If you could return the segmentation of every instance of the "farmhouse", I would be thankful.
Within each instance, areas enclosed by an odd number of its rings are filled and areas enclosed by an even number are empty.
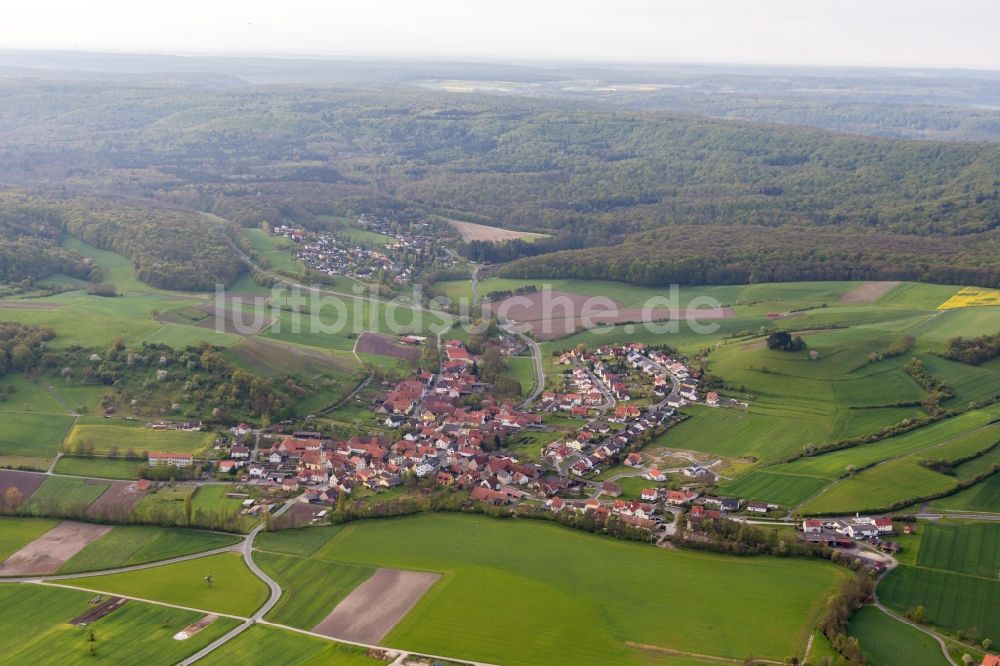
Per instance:
[[[193,462],[193,456],[189,453],[170,453],[150,452],[148,455],[148,463],[150,467],[165,465],[171,465],[179,468],[192,466]]]
[[[804,533],[809,534],[822,532],[823,527],[823,523],[821,520],[813,519],[807,519],[803,521],[802,529]]]

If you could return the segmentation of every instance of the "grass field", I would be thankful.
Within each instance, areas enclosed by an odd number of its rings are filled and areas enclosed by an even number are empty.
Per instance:
[[[894,459],[890,458],[874,466],[837,481],[802,507],[804,513],[876,510],[910,499],[947,491],[957,485],[958,477],[935,472],[919,464],[926,459],[955,460],[982,450],[995,442],[1000,434],[1000,424],[976,427],[974,419],[982,416],[975,413],[968,413],[949,421],[964,420],[958,424],[946,421],[893,439],[905,439],[910,444],[920,442],[920,448]],[[939,435],[963,424],[973,426],[967,432],[942,439],[934,444],[933,433],[922,433],[921,430],[933,430]],[[879,454],[883,456],[899,445],[889,440],[877,443],[886,446]],[[879,450],[877,446],[871,446],[861,455],[870,456]],[[795,468],[796,463],[777,467],[786,469]],[[865,460],[864,464],[870,464],[870,458],[855,458]],[[825,455],[810,460],[823,459]]]
[[[1000,636],[1000,615],[995,612],[996,601],[1000,596],[1000,580],[980,578],[944,571],[907,566],[900,566],[888,575],[880,586],[880,596],[884,604],[901,613],[905,613],[920,605],[924,606],[926,619],[931,623],[952,630],[963,630],[968,635],[973,628],[982,637]]]
[[[73,417],[54,414],[43,414],[31,412],[0,412],[0,465],[12,466],[16,465],[45,470],[51,459],[55,455],[73,423]]]
[[[286,272],[297,275],[304,274],[303,265],[291,255],[292,241],[283,237],[274,237],[269,235],[261,229],[244,229],[244,233],[250,240],[259,256],[267,261],[272,270]]]
[[[29,585],[8,584],[0,586],[0,638],[5,646],[0,663],[120,664],[135,663],[173,665],[234,628],[236,621],[222,617],[184,642],[171,638],[175,633],[203,616],[199,613],[130,601],[117,610],[85,627],[70,625],[68,621],[87,611],[93,594],[80,591]],[[90,630],[93,630],[95,655],[91,654]]]
[[[931,504],[933,508],[956,511],[983,511],[1000,513],[1000,473],[994,475],[974,486],[947,497],[935,500]]]
[[[237,543],[240,537],[198,530],[141,526],[118,526],[86,546],[59,569],[58,574],[75,573],[143,564],[219,548]]]
[[[893,618],[873,606],[865,606],[851,617],[848,631],[849,635],[859,640],[862,649],[870,664],[874,666],[947,666],[948,662],[944,657],[938,645],[932,637]]]
[[[917,564],[921,567],[950,570],[955,572],[988,578],[996,578],[1000,569],[1000,523],[979,523],[951,525],[929,523],[924,526]]]
[[[47,391],[40,381],[35,381],[23,374],[10,372],[0,377],[0,391],[7,399],[0,401],[0,417],[6,419],[12,414],[30,412],[49,414],[66,414],[66,409],[56,398]]]
[[[882,602],[899,612],[904,613],[919,605],[924,606],[927,621],[951,630],[962,630],[971,638],[1000,637],[1000,615],[995,612],[996,601],[1000,596],[1000,581],[997,576],[1000,565],[1000,523],[921,523],[919,545],[916,556],[889,574],[879,588]]]
[[[508,357],[505,359],[507,366],[507,371],[510,376],[520,383],[521,391],[521,395],[527,395],[533,390],[535,378],[534,373],[534,363],[532,357]]]
[[[1000,415],[1000,409],[994,407],[986,410],[979,410],[951,418],[884,440],[807,458],[803,458],[790,463],[775,466],[768,471],[816,476],[834,479],[843,474],[849,464],[861,468],[885,460],[909,454],[925,453],[927,458],[937,454],[932,452],[942,444],[959,440],[968,443],[973,441],[983,449],[1000,433],[1000,427],[987,425],[990,421]]]
[[[130,480],[138,478],[138,471],[145,461],[117,459],[98,457],[64,456],[57,463],[54,471],[60,474],[95,477],[100,478]]]
[[[8,557],[55,526],[57,521],[49,520],[3,517],[0,521],[0,563]]]
[[[47,478],[34,494],[25,503],[21,505],[20,510],[35,515],[59,515],[66,512],[74,513],[90,505],[108,489],[109,484],[90,480],[67,477],[52,476]]]
[[[110,593],[123,594],[223,613],[247,616],[251,614],[266,600],[268,593],[266,585],[247,568],[240,555],[236,553],[224,553],[148,569],[104,576],[69,579],[64,583]],[[205,579],[209,574],[215,579],[210,588]]]
[[[65,444],[71,450],[78,442],[94,444],[96,453],[107,453],[115,446],[123,453],[129,449],[141,454],[143,452],[184,452],[198,454],[210,447],[214,440],[214,435],[209,432],[189,432],[173,430],[157,430],[131,425],[87,423],[77,423],[70,431]]]
[[[830,480],[814,477],[775,473],[760,470],[756,470],[734,482],[721,485],[718,491],[725,495],[776,503],[785,506],[794,506],[816,493]]]
[[[440,514],[352,524],[339,529],[320,528],[262,535],[261,548],[305,555],[317,560],[441,572],[442,578],[386,638],[386,644],[417,650],[502,663],[623,663],[642,658],[640,651],[626,646],[625,641],[737,658],[749,655],[781,657],[803,651],[827,596],[846,572],[826,563],[760,558],[730,558],[684,551],[670,551],[611,540],[534,521],[498,521],[478,517]],[[488,612],[469,613],[471,599],[489,599]],[[463,632],[455,632],[455,617],[463,617]],[[573,622],[552,622],[552,617],[573,617]],[[525,603],[529,599],[545,599],[545,604]]]
[[[230,666],[235,663],[244,666],[270,666],[274,664],[292,664],[314,666],[333,664],[340,666],[373,666],[387,662],[366,657],[367,650],[357,647],[266,626],[255,625],[198,662],[207,666]]]
[[[345,596],[374,573],[374,567],[339,563],[333,563],[302,557],[262,552],[255,554],[255,562],[281,585],[283,592],[277,605],[265,618],[271,621],[305,629],[311,629],[324,619]]]

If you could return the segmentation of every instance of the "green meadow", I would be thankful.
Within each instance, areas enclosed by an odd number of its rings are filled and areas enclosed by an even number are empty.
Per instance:
[[[719,487],[719,492],[725,495],[776,503],[785,506],[794,506],[816,493],[830,482],[826,479],[808,476],[774,473],[763,470],[756,470],[734,482],[724,484]]]
[[[387,662],[368,657],[366,649],[262,625],[255,625],[214,651],[198,662],[207,666],[230,666],[235,663],[244,666],[270,666],[274,664],[299,664],[313,666],[335,664],[339,666],[376,666]]]
[[[69,477],[49,476],[28,500],[19,507],[20,511],[34,515],[59,515],[69,512],[74,513],[90,505],[102,495],[109,487],[109,483],[88,479],[82,479]]]
[[[644,658],[642,652],[625,644],[631,642],[742,660],[748,655],[778,658],[803,652],[827,599],[847,571],[826,563],[762,558],[734,558],[687,551],[671,551],[599,537],[536,521],[504,521],[463,515],[437,514],[400,519],[361,522],[334,529],[297,530],[264,535],[258,546],[270,551],[292,553],[323,562],[433,571],[443,576],[385,639],[386,644],[414,650],[501,663],[626,663]],[[489,599],[488,612],[468,613],[470,599]],[[573,617],[572,623],[551,623],[551,617]],[[455,632],[455,617],[463,617],[463,631]],[[545,604],[525,603],[527,599],[545,599]]]
[[[297,275],[304,274],[304,266],[292,256],[293,242],[287,238],[271,236],[261,229],[243,229],[244,233],[250,240],[259,256],[267,262],[271,269]]]
[[[68,622],[93,607],[89,602],[95,596],[89,592],[23,584],[0,584],[0,636],[5,646],[0,663],[120,664],[138,663],[168,666],[176,663],[204,647],[236,626],[237,621],[221,617],[186,641],[173,640],[173,635],[204,616],[200,613],[131,601],[86,627],[72,625]]]
[[[130,460],[101,457],[95,457],[64,455],[57,462],[54,471],[59,474],[112,479],[130,480],[138,478],[139,469],[145,465],[146,460]]]
[[[184,452],[198,455],[204,452],[214,441],[214,435],[210,432],[192,432],[173,430],[157,430],[143,427],[135,422],[125,422],[112,424],[93,422],[85,422],[74,425],[67,438],[65,446],[71,451],[78,443],[93,444],[97,453],[108,454],[112,448],[117,448],[123,453],[129,449],[138,453],[147,452]]]
[[[997,571],[1000,566],[1000,524],[966,523],[958,524],[938,524],[920,523],[918,529],[921,533],[915,564],[900,565],[886,577],[879,589],[883,603],[900,613],[906,613],[918,606],[923,606],[928,623],[953,631],[962,631],[972,639],[1000,636],[1000,616],[995,611],[996,600],[1000,597],[1000,582],[997,578]]]
[[[859,640],[863,652],[871,664],[904,664],[908,666],[947,666],[948,662],[932,637],[895,619],[873,606],[865,606],[854,614],[851,618],[848,630],[849,635]]]
[[[247,568],[240,553],[224,553],[136,571],[102,576],[68,579],[63,583],[103,592],[122,594],[216,612],[249,617],[268,597],[268,587]],[[211,587],[205,579],[209,575],[214,579]]]
[[[60,567],[58,574],[79,573],[148,563],[228,546],[239,542],[240,537],[212,532],[179,528],[166,528],[145,526],[120,525],[89,544]]]
[[[37,469],[45,469],[58,451],[74,420],[71,416],[30,412],[0,412],[0,465],[29,467]]]
[[[311,629],[324,619],[344,597],[373,574],[375,569],[370,566],[326,562],[311,558],[265,552],[257,552],[253,558],[263,570],[281,585],[283,592],[276,607],[266,615],[267,620],[303,629]]]
[[[24,546],[41,536],[57,525],[57,521],[40,519],[3,517],[0,520],[0,563]]]

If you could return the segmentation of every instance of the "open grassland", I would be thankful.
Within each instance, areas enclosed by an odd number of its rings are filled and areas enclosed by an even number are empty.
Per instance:
[[[412,333],[426,335],[433,331],[441,330],[450,319],[447,315],[439,315],[415,310],[407,305],[394,302],[376,302],[345,297],[336,301],[328,300],[307,314],[282,310],[274,323],[261,334],[268,338],[309,346],[319,349],[352,350],[357,336],[366,331],[394,334]]]
[[[848,630],[849,635],[859,640],[863,652],[871,664],[882,665],[897,664],[911,666],[947,666],[948,662],[932,637],[893,618],[873,606],[865,606],[852,616]]]
[[[89,601],[94,594],[79,591],[33,585],[0,585],[0,638],[5,646],[0,663],[120,664],[133,663],[172,665],[218,638],[236,625],[236,621],[226,618],[220,618],[187,640],[179,641],[172,639],[174,634],[203,616],[199,613],[131,601],[86,627],[73,625],[68,622],[91,608]],[[90,642],[91,629],[95,640]]]
[[[901,459],[890,461],[837,482],[802,506],[801,511],[806,514],[819,514],[835,512],[874,512],[909,500],[947,491],[957,485],[955,479],[920,466],[914,459]]]
[[[74,420],[71,416],[25,412],[0,412],[0,465],[29,467],[37,469],[45,469],[51,459],[58,451]]]
[[[0,521],[0,563],[10,556],[54,527],[57,521],[37,519],[2,517]]]
[[[950,525],[929,523],[924,526],[917,563],[921,567],[947,570],[987,578],[996,578],[1000,569],[1000,523],[969,523]]]
[[[607,539],[533,521],[499,521],[478,517],[442,514],[352,524],[339,529],[315,528],[331,538],[322,544],[320,536],[278,533],[265,535],[260,547],[304,554],[316,560],[437,572],[443,576],[386,638],[386,644],[417,650],[502,663],[624,663],[638,658],[636,650],[625,645],[626,641],[735,658],[802,653],[828,596],[846,572],[826,563],[760,558],[733,558],[683,551],[669,551]],[[488,613],[468,613],[470,599],[489,598]],[[554,623],[552,617],[573,616],[573,623]],[[461,616],[465,630],[456,633],[454,621]],[[525,603],[525,599],[546,599],[544,604]]]
[[[138,453],[147,452],[181,452],[197,454],[204,452],[214,442],[214,435],[209,432],[191,432],[172,430],[157,430],[131,425],[88,423],[75,424],[66,440],[66,446],[70,451],[79,443],[94,444],[94,452],[106,454],[114,447],[123,453],[130,449]]]
[[[69,477],[49,476],[27,502],[21,505],[20,510],[35,515],[59,515],[69,513],[77,513],[97,500],[109,487],[108,483]]]
[[[266,600],[268,593],[266,585],[247,568],[240,555],[236,553],[225,553],[142,570],[103,576],[68,579],[66,584],[104,592],[130,595],[148,599],[224,613],[246,616],[250,615]],[[205,578],[210,575],[214,580],[210,587]]]
[[[533,359],[530,357],[506,357],[507,373],[520,384],[521,394],[526,395],[530,393],[533,389],[535,380]]]
[[[283,592],[279,602],[265,618],[272,621],[304,629],[311,629],[324,619],[345,596],[374,573],[374,567],[340,563],[334,563],[297,556],[260,552],[254,555],[258,565],[281,585]]]
[[[315,666],[334,663],[338,666],[375,666],[386,662],[368,657],[366,649],[257,624],[197,662],[206,666],[230,666],[235,663],[244,666],[270,666],[274,664],[297,664]]]
[[[91,542],[62,566],[57,573],[64,574],[101,570],[148,563],[219,548],[237,543],[240,537],[198,530],[141,526],[116,526],[110,532]]]
[[[995,474],[982,482],[948,497],[935,500],[931,503],[932,508],[953,511],[978,511],[1000,513],[1000,474]]]
[[[100,478],[130,480],[138,478],[138,471],[145,464],[145,460],[130,460],[101,457],[69,456],[65,455],[60,458],[55,467],[55,473],[62,474]]]
[[[1000,428],[988,424],[1000,414],[1000,408],[994,407],[970,412],[879,441],[805,458],[768,468],[768,471],[824,477],[834,479],[844,474],[848,464],[858,469],[886,460],[904,455],[926,453],[926,457],[936,456],[935,449],[947,443],[958,441],[971,447],[985,448],[1000,435]]]
[[[879,588],[882,602],[901,613],[923,605],[928,622],[953,630],[962,630],[971,638],[1000,637],[1000,615],[995,612],[996,601],[1000,596],[1000,583],[997,579],[997,572],[1000,567],[1000,523],[959,523],[921,524],[918,550],[914,562],[900,566],[888,575]]]
[[[1000,432],[1000,423],[976,428],[960,435],[931,444],[895,458],[889,458],[873,466],[838,480],[804,505],[801,510],[806,513],[826,513],[836,511],[875,511],[904,501],[947,491],[957,485],[959,477],[938,473],[920,464],[926,459],[953,460],[974,454],[997,442]],[[950,420],[963,419],[971,423],[974,412]],[[775,468],[792,469],[796,463]],[[926,433],[916,441],[929,441]],[[863,455],[872,455],[874,448]],[[920,430],[908,434],[919,435]],[[892,440],[884,440],[881,444],[887,444]],[[936,426],[949,425],[946,421]]]
[[[244,229],[244,233],[250,240],[259,256],[267,262],[271,269],[297,275],[304,274],[304,268],[301,262],[297,261],[292,254],[293,242],[287,238],[271,236],[261,229]]]
[[[0,377],[0,394],[6,399],[0,400],[0,418],[7,419],[12,412],[33,412],[47,414],[66,414],[66,409],[54,396],[47,391],[40,381],[36,381],[20,373],[10,372]]]
[[[776,503],[785,506],[794,506],[816,493],[827,484],[829,480],[817,477],[772,473],[755,469],[748,475],[734,482],[720,486],[719,492],[725,495]]]
[[[883,603],[899,613],[906,613],[918,606],[924,606],[926,621],[948,629],[965,631],[967,635],[974,628],[981,637],[1000,636],[1000,614],[996,613],[996,601],[1000,596],[1000,580],[986,579],[944,571],[903,565],[893,570],[880,585],[879,590]]]

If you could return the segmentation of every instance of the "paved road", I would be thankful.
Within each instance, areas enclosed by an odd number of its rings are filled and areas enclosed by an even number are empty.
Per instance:
[[[127,566],[91,572],[83,572],[59,575],[38,575],[0,578],[0,582],[15,582],[36,583],[44,581],[55,581],[87,577],[104,576],[153,568],[239,550],[241,547],[240,543],[233,545],[192,554],[144,564]]]
[[[246,536],[240,547],[245,562],[249,569],[269,587],[270,595],[266,602],[250,617],[229,632],[179,663],[182,666],[186,666],[194,663],[234,638],[257,622],[277,604],[282,592],[280,585],[264,572],[255,562],[252,556],[254,539],[264,528],[266,523],[261,523]],[[272,514],[275,519],[285,512],[296,502],[295,498],[287,501],[276,511]]]
[[[957,666],[948,651],[947,646],[943,639],[937,634],[929,629],[908,619],[883,605],[880,600],[878,594],[878,586],[882,579],[893,569],[899,564],[896,560],[892,559],[890,564],[878,577],[875,581],[872,597],[874,605],[880,610],[890,616],[932,637],[938,644],[947,662],[953,666]]]
[[[532,392],[523,400],[519,403],[518,407],[523,407],[537,399],[543,390],[545,378],[543,368],[541,351],[539,345],[532,339],[518,332],[513,329],[515,322],[507,322],[501,327],[508,332],[520,338],[527,346],[532,354],[534,370],[534,386]]]

